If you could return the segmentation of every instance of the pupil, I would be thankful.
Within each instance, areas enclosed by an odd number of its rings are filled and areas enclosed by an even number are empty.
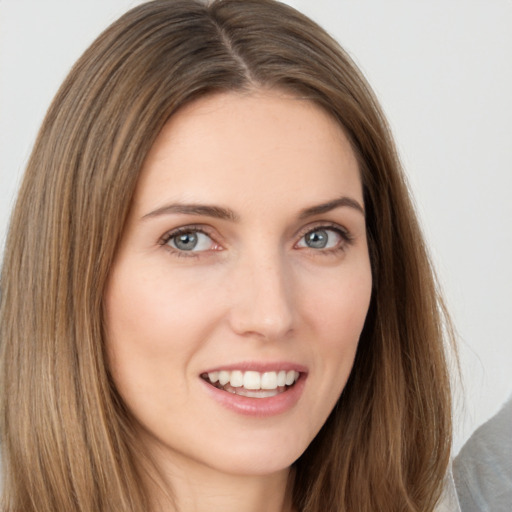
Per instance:
[[[197,244],[198,238],[195,233],[188,233],[182,234],[177,236],[174,241],[175,245],[178,249],[187,251],[188,250],[192,250]]]
[[[320,231],[315,231],[310,233],[306,235],[306,243],[309,247],[314,248],[323,248],[327,245],[328,237],[326,231],[322,230],[318,230]]]

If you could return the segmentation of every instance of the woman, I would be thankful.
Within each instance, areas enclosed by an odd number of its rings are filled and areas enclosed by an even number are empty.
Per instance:
[[[450,450],[450,392],[443,345],[442,304],[387,125],[367,84],[345,53],[317,25],[287,6],[267,0],[202,2],[157,0],[133,9],[105,31],[77,62],[51,105],[32,154],[11,223],[1,279],[2,421],[4,480],[3,511],[222,510],[313,511],[433,511],[442,491]]]

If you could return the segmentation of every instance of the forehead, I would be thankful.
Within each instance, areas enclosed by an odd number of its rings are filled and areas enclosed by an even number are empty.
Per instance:
[[[274,200],[282,201],[285,196],[288,202],[319,202],[340,194],[350,194],[362,201],[362,191],[357,161],[349,142],[340,125],[327,113],[313,102],[273,91],[245,94],[227,93],[204,97],[184,107],[169,120],[157,138],[145,161],[136,192],[136,204],[151,203],[151,207],[172,198],[220,203],[238,201],[253,202]]]

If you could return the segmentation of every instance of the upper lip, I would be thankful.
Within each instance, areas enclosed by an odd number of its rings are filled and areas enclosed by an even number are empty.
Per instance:
[[[233,371],[237,370],[244,371],[254,371],[262,373],[275,371],[276,372],[284,370],[285,371],[289,371],[293,370],[302,373],[307,373],[307,367],[301,364],[286,361],[274,362],[265,362],[243,361],[241,362],[215,366],[200,372],[203,374],[218,371]]]

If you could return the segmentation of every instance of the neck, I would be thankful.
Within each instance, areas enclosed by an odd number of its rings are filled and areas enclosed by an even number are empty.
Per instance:
[[[221,510],[225,512],[279,512],[293,512],[292,499],[293,472],[288,468],[275,473],[262,475],[249,475],[225,473],[187,460],[180,460],[179,456],[171,461],[166,460],[164,465],[159,464],[159,477],[152,480],[149,485],[150,493],[153,499],[153,505],[152,509],[156,512],[209,512],[213,510]]]

